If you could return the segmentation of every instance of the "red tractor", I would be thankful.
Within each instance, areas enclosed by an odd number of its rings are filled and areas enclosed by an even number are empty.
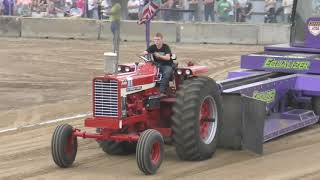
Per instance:
[[[95,128],[96,132],[84,132],[67,124],[62,124],[56,127],[52,137],[52,156],[54,161],[59,167],[64,168],[71,166],[75,159],[77,151],[77,139],[78,137],[95,139],[105,153],[118,155],[128,154],[136,152],[136,158],[139,169],[146,174],[155,174],[162,162],[164,155],[164,139],[171,139],[178,155],[180,159],[194,161],[208,159],[215,153],[218,137],[218,132],[220,128],[221,110],[221,97],[219,87],[213,79],[199,75],[207,72],[208,68],[204,66],[196,66],[190,63],[185,67],[176,66],[172,77],[168,91],[171,94],[165,97],[160,96],[159,86],[158,83],[161,79],[161,75],[155,63],[151,60],[141,57],[146,62],[124,65],[106,64],[106,67],[117,67],[117,72],[107,73],[103,76],[93,78],[93,116],[84,120],[84,126],[87,127]]]

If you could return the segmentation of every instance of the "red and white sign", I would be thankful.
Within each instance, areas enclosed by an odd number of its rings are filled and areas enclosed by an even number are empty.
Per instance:
[[[308,29],[310,33],[314,36],[316,36],[320,35],[320,21],[309,21],[308,25]]]
[[[142,16],[140,18],[138,23],[141,24],[142,24],[151,19],[155,14],[159,8],[159,5],[158,4],[151,1],[145,5],[142,12]]]

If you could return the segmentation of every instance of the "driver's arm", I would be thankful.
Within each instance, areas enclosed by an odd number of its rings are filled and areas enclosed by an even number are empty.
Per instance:
[[[160,55],[159,53],[155,53],[155,56],[160,59],[165,61],[169,61],[171,58],[170,59],[170,54]]]
[[[149,51],[143,51],[141,55],[144,56],[150,53],[147,52]]]
[[[154,52],[154,48],[153,50],[154,46],[153,48],[154,45],[149,46],[145,51],[143,51],[141,55],[144,56],[150,54]]]

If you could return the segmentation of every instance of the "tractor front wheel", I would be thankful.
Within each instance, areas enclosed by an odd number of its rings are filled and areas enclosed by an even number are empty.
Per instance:
[[[155,174],[158,169],[160,166],[163,160],[164,152],[164,143],[162,135],[157,131],[153,129],[148,129],[143,132],[140,137],[137,144],[136,154],[136,158],[138,166],[141,171],[147,175],[154,174]]]
[[[76,157],[78,144],[77,143],[77,137],[73,135],[73,129],[71,125],[66,124],[62,124],[58,126],[57,126],[54,132],[52,137],[51,146],[52,156],[55,163],[57,165],[62,168],[66,168],[72,165]]]

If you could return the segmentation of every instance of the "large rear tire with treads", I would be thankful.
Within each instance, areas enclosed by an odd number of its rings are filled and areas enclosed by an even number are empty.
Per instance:
[[[219,88],[215,81],[207,77],[197,77],[192,79],[185,81],[177,93],[176,102],[173,107],[172,128],[173,143],[175,147],[177,155],[183,160],[190,160],[192,161],[208,159],[215,153],[218,139],[218,136],[221,125],[220,121],[222,116],[221,97]]]

